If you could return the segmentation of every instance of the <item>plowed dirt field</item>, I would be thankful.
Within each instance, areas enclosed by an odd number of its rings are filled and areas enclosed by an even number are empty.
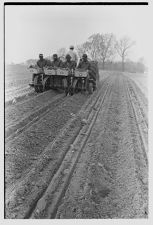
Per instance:
[[[41,94],[33,94],[14,103],[6,105],[5,110],[5,218],[31,218],[35,219],[44,218],[72,219],[105,218],[148,218],[148,212],[148,107],[147,98],[137,84],[130,78],[131,74],[125,74],[118,72],[101,72],[101,81],[96,91],[91,95],[78,93],[72,96],[65,97],[63,93],[50,90]]]

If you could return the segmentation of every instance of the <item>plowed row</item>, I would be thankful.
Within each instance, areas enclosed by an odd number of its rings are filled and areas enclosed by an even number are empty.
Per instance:
[[[143,96],[138,87],[129,79],[118,73],[114,73],[106,79],[104,79],[96,92],[91,96],[78,94],[71,97],[64,98],[61,93],[58,101],[54,95],[49,100],[49,92],[43,96],[19,103],[16,107],[8,109],[8,115],[7,128],[11,127],[24,128],[11,139],[7,138],[6,147],[6,207],[5,214],[6,218],[146,218],[148,213],[147,204],[147,190],[148,186],[147,171],[148,164],[147,153],[147,127],[143,128],[147,122],[147,105],[145,109]],[[26,121],[26,118],[30,118],[29,121],[36,116],[40,117],[33,123],[27,127],[20,121]],[[140,120],[145,122],[138,125]],[[24,118],[22,118],[22,109],[24,113]],[[41,108],[45,110],[41,114]],[[11,135],[15,135],[13,129]],[[32,112],[32,103],[33,105],[33,115]],[[145,139],[145,145],[142,143]],[[43,97],[46,102],[43,102]]]

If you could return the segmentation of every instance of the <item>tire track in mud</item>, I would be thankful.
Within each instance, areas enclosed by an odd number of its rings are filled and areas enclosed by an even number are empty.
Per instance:
[[[46,145],[55,138],[56,140],[56,137],[61,128],[67,121],[67,117],[71,118],[76,114],[73,114],[77,112],[76,110],[80,109],[80,107],[78,103],[84,104],[83,109],[84,110],[89,106],[93,99],[96,99],[98,89],[92,96],[78,95],[68,98],[64,98],[62,102],[57,103],[57,107],[53,107],[51,111],[46,113],[48,113],[48,118],[47,115],[39,120],[40,124],[37,122],[32,125],[31,128],[29,127],[14,139],[10,141],[6,142],[6,148],[5,152],[7,157],[11,158],[11,156],[17,160],[14,161],[18,161],[17,156],[20,158],[20,154],[25,158],[31,155],[32,160],[36,160],[38,151],[39,148],[41,153],[42,152],[41,148],[45,148]],[[54,118],[55,116],[55,120],[52,119],[52,120],[48,122],[50,123],[46,125],[47,120],[49,120],[49,117]],[[107,79],[102,83],[102,87],[107,83]],[[37,135],[39,135],[40,133],[42,138],[38,140]],[[33,154],[29,151],[33,146]],[[48,137],[50,133],[51,134],[51,138],[47,139],[47,135]],[[43,139],[47,140],[47,143],[43,143]],[[14,163],[17,164],[15,167],[18,167],[18,162]],[[46,126],[50,124],[50,129]],[[62,122],[61,120],[63,115],[64,115],[63,120]],[[60,118],[59,122],[56,118]],[[42,128],[43,130],[41,135],[41,132]],[[74,102],[73,104],[73,100],[74,98]],[[82,111],[81,109],[81,113],[83,113]],[[71,111],[73,112],[71,115]],[[65,115],[63,114],[65,111]],[[56,128],[58,129],[56,132]],[[46,138],[45,136],[46,133]]]
[[[98,96],[98,98],[95,103],[93,111],[88,115],[87,125],[86,125],[82,128],[67,152],[67,153],[60,166],[56,173],[50,182],[50,183],[46,191],[43,196],[39,200],[37,203],[35,210],[33,211],[31,215],[26,216],[25,218],[30,216],[30,218],[55,218],[58,207],[63,196],[69,184],[75,168],[83,149],[88,139],[97,117],[99,112],[106,97],[106,95],[109,95],[110,89],[111,91],[110,86],[108,86],[103,96]],[[47,200],[50,199],[49,201]]]
[[[65,99],[64,97],[65,95],[61,93],[62,94],[51,92],[52,96],[49,96],[50,93],[45,92],[38,96],[36,96],[23,102],[21,102],[14,106],[9,108],[6,110],[5,129],[5,138],[7,142],[15,138],[26,129],[28,128],[38,121],[38,120],[46,115],[48,111],[52,107],[54,107],[55,102],[57,107],[57,102],[59,105],[61,101]],[[44,105],[44,100],[48,102]],[[33,110],[35,111],[31,113],[32,109]],[[27,115],[26,117],[24,114],[28,114]],[[44,98],[48,97],[48,99]],[[37,103],[38,101],[38,105],[37,107]],[[23,115],[24,115],[24,118],[23,119]],[[51,100],[49,99],[52,98]]]
[[[26,117],[22,119],[16,123],[10,126],[6,127],[5,134],[5,138],[7,142],[15,138],[24,131],[35,123],[39,121],[41,119],[47,115],[47,114],[51,109],[51,108],[55,107],[62,102],[64,98],[64,94],[57,94],[46,104],[41,107],[40,106],[36,108],[34,112],[33,112],[29,115]]]
[[[73,143],[78,136],[81,127],[87,130],[90,126],[87,121],[91,122],[95,114],[91,117],[92,111],[97,112],[97,107],[93,106],[89,107],[92,101],[87,101],[78,116],[72,116],[73,123],[68,124],[55,139],[52,143],[47,146],[40,156],[38,161],[27,176],[22,180],[8,196],[6,203],[6,218],[82,218],[146,218],[148,213],[147,204],[147,163],[141,138],[144,134],[138,130],[143,129],[143,125],[138,125],[143,119],[143,111],[139,108],[141,104],[132,104],[133,100],[131,97],[133,90],[129,91],[129,80],[120,76],[115,80],[116,84],[112,89],[112,93],[104,102],[101,112],[101,116],[96,121],[97,129],[94,124],[89,139],[86,136],[86,130],[82,134],[82,138],[76,147]],[[44,193],[53,178],[55,179],[51,191],[51,196],[47,192],[45,200]],[[82,152],[79,156],[78,150],[81,146],[81,141],[85,136],[87,140]],[[78,153],[78,158],[72,167],[70,163]],[[102,96],[103,96],[110,79],[103,87]],[[138,116],[135,116],[134,111],[135,110]],[[59,167],[61,172],[57,173]],[[63,190],[59,189],[65,185]],[[97,97],[93,95],[95,101]],[[63,159],[67,155],[67,160]],[[68,172],[72,169],[72,173]],[[87,120],[83,121],[84,117]]]
[[[86,96],[83,96],[80,100],[78,95],[73,96],[75,97],[69,98],[65,98],[55,104],[47,114],[38,121],[24,131],[15,138],[5,143],[5,149],[6,171],[6,176],[14,172],[14,180],[19,176],[19,171],[24,169],[24,170],[28,169],[31,162],[36,160],[35,157],[39,156],[48,143],[52,141],[71,116],[71,113],[74,113],[79,110],[81,104],[83,104],[86,100]],[[9,180],[9,175],[5,177]]]
[[[83,107],[80,111],[80,113],[84,113],[83,112],[90,104],[92,100],[90,97],[85,103],[83,106]],[[67,124],[66,122],[66,124],[60,132],[61,133],[63,133],[63,130],[67,129],[68,124],[69,126],[69,120]],[[70,119],[70,123],[73,122],[75,114],[73,114],[72,117],[72,119]],[[95,92],[92,97],[94,100],[96,97],[97,93]],[[55,136],[55,141],[54,139],[53,143],[56,142],[57,137],[58,139],[58,134],[56,138]],[[46,113],[45,111],[45,117],[48,112],[48,109]],[[43,118],[41,114],[41,116],[41,121]],[[68,99],[66,98],[64,99],[63,100],[63,101]],[[59,104],[59,102],[55,102],[58,104]],[[35,123],[31,124],[34,125],[34,124]],[[38,122],[37,120],[36,123]],[[22,178],[21,181],[23,180]],[[57,97],[56,95],[55,97]],[[105,81],[104,82],[105,84]]]
[[[134,98],[133,100],[133,96],[131,90],[131,88],[127,85],[129,85],[129,81],[125,81],[127,82],[126,86],[127,92],[127,100],[128,98],[131,105],[131,109],[132,107],[134,117],[137,125],[137,129],[139,133],[140,138],[142,147],[145,160],[148,166],[148,164],[148,132],[148,121],[141,106],[140,107],[140,103],[137,98],[136,102]]]
[[[16,200],[10,200],[13,198],[8,196],[7,206],[8,210],[9,208],[7,217],[9,217],[9,218],[13,215],[15,215],[11,213],[11,208],[12,208],[14,212],[14,203],[10,202],[15,202],[22,201],[21,194],[23,198],[23,195],[20,193],[24,191],[19,188],[24,187],[28,189],[28,188],[30,184],[28,185],[30,177],[30,176],[35,180],[36,178],[36,183],[32,185],[34,189],[36,189],[33,193],[33,191],[32,186],[29,192],[32,191],[31,196],[30,194],[30,199],[28,199],[28,204],[27,206],[27,202],[23,200],[23,202],[26,206],[21,207],[21,212],[17,213],[15,217],[21,218],[26,217],[27,213],[26,211],[30,210],[29,207],[34,207],[33,205],[39,200],[39,196],[41,196],[44,191],[44,189],[43,185],[44,185],[46,190],[48,184],[43,184],[41,176],[39,175],[39,180],[37,176],[33,177],[32,173],[36,174],[35,173],[35,170],[41,171],[37,173],[40,173],[42,171],[43,177],[43,178],[46,177],[46,180],[51,178],[49,176],[53,176],[55,172],[60,165],[65,155],[68,150],[69,146],[73,141],[75,137],[78,133],[79,132],[81,127],[82,127],[80,119],[85,116],[84,110],[85,110],[87,115],[86,119],[90,119],[87,117],[91,114],[91,110],[92,106],[94,111],[95,110],[92,102],[92,105],[90,99],[80,112],[78,116],[77,117],[71,120],[74,120],[72,124],[68,124],[68,126],[65,131],[63,130],[59,136],[59,141],[57,137],[54,143],[53,143],[47,147],[45,151],[46,157],[46,158],[41,158],[36,167],[32,169],[31,173],[28,178],[23,181],[27,183],[25,186],[25,183],[21,185],[21,183],[18,189],[20,190],[15,190],[16,194],[13,194]],[[101,91],[101,95],[104,91],[104,87],[108,85],[109,82],[106,82]],[[95,99],[94,101],[96,105],[97,98],[96,100],[96,92],[93,96]],[[49,171],[49,173],[42,170],[47,168],[46,166]],[[39,191],[36,188],[38,184],[39,188]],[[47,154],[52,155],[47,158]],[[61,137],[63,132],[63,138]],[[63,151],[63,153],[58,151]],[[50,166],[50,161],[52,162]],[[47,163],[45,163],[46,161],[47,160]],[[55,155],[55,160],[54,158]],[[41,184],[41,189],[40,187]]]
[[[108,116],[113,110],[112,104],[114,104],[114,100],[118,103],[118,99],[114,97],[118,91],[119,87],[116,86],[118,83],[116,78],[113,83],[112,89],[110,94],[105,101],[100,113],[100,114],[97,119],[95,125],[100,127],[98,131],[94,127],[84,149],[76,167],[75,171],[69,186],[61,203],[54,218],[58,218],[66,219],[70,218],[72,219],[76,218],[80,219],[89,218],[100,218],[100,217],[94,208],[90,206],[93,204],[87,203],[94,200],[98,203],[101,197],[99,196],[93,196],[93,199],[90,198],[88,201],[85,199],[89,198],[92,191],[92,187],[95,187],[97,183],[94,185],[96,178],[102,183],[100,180],[99,174],[91,174],[96,170],[97,164],[102,170],[104,169],[106,171],[108,167],[104,167],[101,161],[105,155],[100,155],[95,146],[93,145],[98,145],[99,149],[102,141],[99,137],[101,135],[101,131],[103,129],[102,136],[108,127],[110,133],[107,133],[105,137],[103,137],[106,145],[108,145],[108,150],[113,152],[113,147],[110,146],[113,144],[116,151],[117,151],[117,143],[118,139],[115,138],[116,134],[116,130],[111,131],[114,124],[115,124],[114,117],[110,117],[107,121]],[[106,196],[109,188],[104,185],[100,195],[104,195],[106,190]],[[119,114],[114,110],[115,116]],[[92,181],[92,177],[95,177],[94,181]],[[114,141],[111,137],[112,132]],[[109,124],[111,124],[111,128],[109,128]],[[108,170],[107,177],[110,172]],[[112,179],[109,176],[108,179]]]
[[[92,131],[88,141],[78,162],[71,181],[63,199],[59,207],[55,218],[66,219],[76,219],[113,218],[147,218],[148,211],[147,206],[147,166],[140,141],[141,137],[138,131],[137,122],[129,98],[127,98],[128,93],[125,92],[128,79],[123,82],[121,76],[116,84],[112,89],[112,95],[107,101]]]
[[[148,101],[147,100],[141,91],[139,87],[135,85],[134,81],[133,81],[129,79],[127,82],[129,91],[132,101],[133,102],[139,106],[137,107],[141,113],[144,119],[144,124],[145,122],[147,129],[148,127],[148,103],[147,105]]]
[[[34,96],[30,96],[22,101],[17,102],[14,104],[7,107],[5,107],[5,116],[6,116],[5,121],[5,125],[6,129],[7,127],[12,125],[18,121],[22,119],[23,119],[23,115],[25,116],[29,114],[34,110],[39,109],[39,108],[47,103],[52,100],[53,97],[59,94],[59,93],[54,92],[50,90],[39,94],[33,93],[35,94]]]

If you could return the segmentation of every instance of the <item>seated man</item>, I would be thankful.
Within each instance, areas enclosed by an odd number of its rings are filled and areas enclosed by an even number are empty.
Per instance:
[[[82,58],[79,63],[77,68],[80,69],[86,70],[90,70],[90,62],[88,61],[87,54],[83,54]]]
[[[43,58],[43,54],[39,54],[39,60],[37,62],[37,66],[42,69],[46,66],[47,66],[47,60]]]
[[[63,64],[63,68],[66,68],[70,70],[70,75],[72,75],[72,70],[75,70],[76,64],[74,61],[71,61],[71,57],[68,53],[66,56],[66,60]],[[68,77],[63,79],[66,96],[70,91],[71,87],[72,83],[71,84],[72,80],[72,76],[68,76]],[[70,94],[73,95],[73,91],[72,89]]]
[[[47,66],[47,60],[43,58],[43,54],[39,54],[39,60],[37,62],[37,66],[43,70],[44,67]],[[29,85],[32,86],[34,85],[34,78],[36,74],[33,74],[32,77],[32,83]]]
[[[95,73],[93,73],[91,69],[92,69],[92,68],[91,64],[88,60],[87,54],[83,54],[82,59],[81,59],[77,68],[80,69],[84,70],[88,70],[89,72],[89,78],[92,78],[94,83],[94,89],[96,89],[96,77]]]
[[[53,54],[53,61],[52,61],[50,66],[54,68],[62,67],[62,61],[59,59],[57,54]]]
[[[62,67],[65,68],[67,68],[71,70],[71,69],[75,69],[76,65],[76,63],[75,62],[71,60],[71,57],[68,53],[65,58],[66,58],[66,61],[64,62]]]
[[[52,60],[49,66],[50,67],[53,69],[56,69],[62,67],[62,63],[63,64],[61,60],[59,59],[57,54],[53,54],[53,62]],[[59,83],[60,83],[60,79],[57,75],[56,77],[52,76],[51,77],[51,81],[50,81],[52,85],[51,86],[56,89],[57,88]]]

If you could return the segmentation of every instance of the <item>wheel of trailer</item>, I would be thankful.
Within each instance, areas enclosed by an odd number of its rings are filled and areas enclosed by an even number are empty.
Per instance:
[[[43,85],[39,85],[38,88],[39,88],[39,92],[43,92]]]
[[[39,84],[39,81],[38,83],[39,76],[36,76],[34,79],[34,87],[36,92],[38,93],[43,91],[43,85]]]
[[[92,94],[93,92],[93,88],[94,90],[93,85],[93,83],[89,82],[89,85],[88,90],[89,94]]]
[[[39,90],[38,81],[38,76],[35,76],[34,79],[34,86],[35,92],[37,92],[38,94]]]
[[[97,83],[96,81],[94,85],[93,83],[93,90],[94,92],[97,88]]]
[[[34,86],[35,92],[39,93],[39,86],[36,85]]]
[[[86,91],[85,87],[85,83],[81,82],[81,94],[85,93],[85,89]]]
[[[43,90],[41,91],[49,90],[50,86],[50,81],[48,77],[46,77],[43,82],[42,88]]]
[[[43,86],[41,85],[35,85],[34,87],[36,92],[38,93],[43,92]]]

